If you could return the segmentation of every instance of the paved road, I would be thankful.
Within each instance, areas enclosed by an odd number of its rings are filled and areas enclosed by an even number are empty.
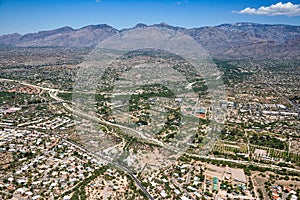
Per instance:
[[[75,147],[81,151],[93,157],[99,161],[103,163],[111,163],[110,161],[100,157],[96,154],[92,152],[91,152],[83,147],[71,141],[70,141],[55,133],[52,133],[63,140],[62,141],[67,143]],[[151,196],[151,195],[141,183],[128,169],[118,164],[114,164],[112,165],[126,172],[135,182],[138,186],[143,192],[147,197],[148,199],[153,200],[155,199]]]
[[[104,125],[109,126],[117,127],[123,129],[133,132],[139,135],[141,139],[148,142],[162,147],[164,144],[160,141],[153,138],[149,138],[145,136],[142,132],[136,130],[119,124],[115,124],[105,120],[99,119],[98,117],[87,114],[79,110],[76,110],[71,107],[66,103],[63,103],[63,106],[68,110],[71,112],[89,119]],[[59,98],[57,95],[58,92],[56,91],[49,91],[49,96],[57,101],[63,101],[63,99]]]
[[[49,92],[50,97],[56,100],[57,101],[61,102],[64,100],[58,97],[57,98],[57,93],[60,92],[69,92],[67,91],[61,91],[57,89],[42,87],[34,85],[20,81],[7,79],[1,79],[0,77],[0,81],[4,81],[13,82],[32,87],[47,91]],[[148,199],[153,200],[155,200],[154,199],[148,191],[143,186],[139,180],[127,169],[120,165],[116,164],[114,164],[114,166],[124,171],[130,175],[130,176],[147,197]],[[110,161],[106,160],[103,158],[101,158],[97,155],[80,146],[75,143],[68,140],[55,133],[52,134],[54,134],[60,138],[65,142],[74,146],[84,152],[92,156],[97,159],[97,160],[102,162],[105,161],[105,163],[111,163]],[[117,126],[121,128],[125,128],[129,129],[128,127],[124,127],[120,125],[115,124],[105,121],[100,120],[96,117],[92,117],[92,119],[104,124],[113,126]],[[63,106],[69,110],[76,113],[77,112],[66,103],[63,103]],[[91,116],[81,112],[78,112],[78,114],[91,118]],[[136,131],[133,129],[132,129],[132,130]]]
[[[298,169],[286,167],[281,167],[276,165],[270,164],[272,165],[268,164],[259,163],[252,161],[245,161],[237,160],[222,158],[211,156],[204,156],[196,154],[192,154],[186,153],[186,155],[191,156],[202,158],[214,160],[230,162],[240,164],[247,165],[251,165],[259,167],[275,169],[279,170],[286,169],[284,170],[300,173],[300,170]]]
[[[300,170],[292,168],[284,167],[273,165],[258,163],[251,161],[244,161],[229,159],[221,158],[206,156],[200,156],[196,154],[187,154],[187,155],[210,159],[230,162],[247,165],[252,165],[265,168],[270,168],[279,170],[286,169],[284,170],[300,173]],[[158,145],[163,146],[163,144],[159,141],[149,138],[145,138],[145,136],[140,132],[130,128],[121,125],[115,124],[112,123],[107,121],[101,120],[99,118],[91,116],[87,114],[80,111],[76,111],[72,108],[66,103],[63,103],[63,106],[68,110],[75,113],[96,121],[105,125],[113,126],[128,130],[133,131],[141,135],[142,138],[150,141],[153,142]],[[51,97],[57,101],[61,101],[63,100],[56,96],[58,92],[70,92],[68,91],[61,91],[57,89],[47,88],[38,86],[23,82],[15,80],[5,79],[0,79],[0,81],[4,81],[15,82],[25,85],[37,88],[48,91],[50,96]],[[141,184],[137,178],[125,168],[119,165],[115,164],[115,166],[124,171],[128,173],[133,179],[139,187],[144,193],[148,198],[152,200],[153,198]],[[74,145],[81,150],[85,152],[102,161],[105,159],[101,158],[97,155],[90,152],[74,143],[71,142],[63,138],[61,138],[65,141],[73,145]],[[295,109],[299,110],[299,108],[294,104],[279,93],[269,85],[267,85],[271,88],[276,92],[283,98],[289,102]],[[106,162],[110,163],[110,160]],[[124,95],[126,94],[121,94]]]
[[[293,107],[295,111],[295,112],[299,112],[299,107],[291,101],[278,91],[272,86],[268,83],[267,82],[263,82],[275,92],[283,99],[288,102],[292,107],[293,105]]]
[[[52,88],[44,87],[36,85],[31,84],[24,81],[15,80],[11,79],[0,78],[0,81],[12,82],[27,86],[36,88],[42,90],[55,92],[64,93],[73,93],[73,91],[69,91],[63,90]],[[92,91],[76,91],[76,93],[87,94],[97,94],[104,95],[121,96],[136,94],[140,94],[135,92],[127,93],[122,93],[118,92],[114,93],[101,92],[99,93]]]
[[[105,125],[112,126],[127,130],[133,132],[137,134],[144,140],[150,143],[160,146],[164,146],[164,144],[158,140],[151,138],[146,137],[143,133],[134,129],[121,125],[112,123],[108,121],[102,120],[98,118],[82,112],[77,110],[75,110],[66,103],[63,103],[63,106],[69,111],[85,117],[89,119],[93,120],[97,122]],[[58,97],[57,94],[60,93],[70,93],[70,91],[67,91],[50,88],[44,87],[39,86],[28,83],[22,81],[7,79],[0,78],[0,82],[1,81],[13,82],[32,87],[37,88],[41,90],[48,91],[49,94],[51,98],[52,98],[59,102],[64,102],[64,100]],[[127,94],[122,93],[119,93],[115,94],[112,95],[129,95]],[[107,93],[100,93],[103,94],[109,94]]]

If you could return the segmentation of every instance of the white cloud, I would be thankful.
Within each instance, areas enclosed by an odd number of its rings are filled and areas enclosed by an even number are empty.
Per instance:
[[[300,16],[300,4],[294,4],[290,2],[286,3],[278,2],[278,3],[270,5],[271,6],[262,6],[257,9],[248,7],[242,10],[236,12],[236,13],[243,14],[263,15],[274,16],[278,15],[295,16]]]

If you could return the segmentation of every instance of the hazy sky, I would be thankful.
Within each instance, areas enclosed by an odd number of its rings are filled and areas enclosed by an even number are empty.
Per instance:
[[[92,24],[108,24],[116,28],[120,29],[133,26],[138,23],[152,24],[156,23],[165,22],[171,25],[186,27],[195,27],[217,25],[224,23],[247,22],[300,25],[300,0],[289,1],[257,0],[177,0],[139,0],[74,0],[0,0],[0,35],[17,32],[22,34],[30,32],[36,32],[42,30],[47,30],[57,28],[64,26],[69,26],[76,28]]]

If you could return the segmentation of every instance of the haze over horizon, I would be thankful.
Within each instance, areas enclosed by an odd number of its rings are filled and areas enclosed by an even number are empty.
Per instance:
[[[187,29],[199,28],[206,27],[215,27],[224,25],[229,24],[233,25],[244,24],[252,24],[271,25],[279,25],[296,26],[300,26],[300,25],[287,24],[279,23],[273,23],[275,24],[268,23],[270,24],[264,23],[251,22],[243,21],[239,21],[241,22],[227,23],[225,22],[221,24],[211,25],[207,25],[195,27],[192,27],[178,26],[164,22],[156,23],[152,24],[148,24],[141,22],[138,23],[130,27],[118,28],[115,27],[109,24],[104,23],[98,24],[87,24],[80,27],[74,27],[67,25],[65,26],[55,27],[51,29],[47,29],[47,28],[35,31],[30,32],[22,33],[17,32],[4,34],[0,35],[1,36],[16,34],[24,35],[46,31],[51,31],[60,29],[67,28],[67,27],[73,29],[74,31],[77,30],[85,28],[91,26],[107,25],[107,26],[111,27],[120,31],[130,29],[142,24],[148,26],[148,27],[160,25],[161,24],[172,27],[177,27]]]
[[[213,2],[206,0],[199,1],[185,0],[167,0],[163,1],[153,0],[149,0],[141,2],[134,0],[123,1],[111,0],[79,0],[73,1],[67,0],[63,1],[53,0],[54,1],[36,0],[16,0],[12,1],[6,0],[0,0],[0,22],[1,24],[0,35],[15,33],[23,34],[69,26],[75,29],[94,24],[107,24],[119,30],[132,27],[139,23],[144,23],[148,25],[164,22],[170,25],[188,28],[207,26],[214,26],[227,23],[247,22],[265,24],[277,24],[300,25],[300,4],[296,1],[281,1],[277,0],[251,1],[251,2],[244,0],[230,2],[222,0],[217,0]]]

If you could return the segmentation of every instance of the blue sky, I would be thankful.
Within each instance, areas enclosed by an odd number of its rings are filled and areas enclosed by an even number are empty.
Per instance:
[[[31,0],[0,0],[0,35],[17,32],[22,34],[32,32],[57,28],[64,26],[69,26],[76,28],[92,24],[108,24],[119,29],[131,27],[138,23],[152,24],[156,23],[165,22],[171,25],[190,28],[195,27],[219,25],[223,23],[250,22],[274,24],[285,24],[300,25],[300,0],[292,1],[282,1],[266,0],[188,0],[122,0]]]

